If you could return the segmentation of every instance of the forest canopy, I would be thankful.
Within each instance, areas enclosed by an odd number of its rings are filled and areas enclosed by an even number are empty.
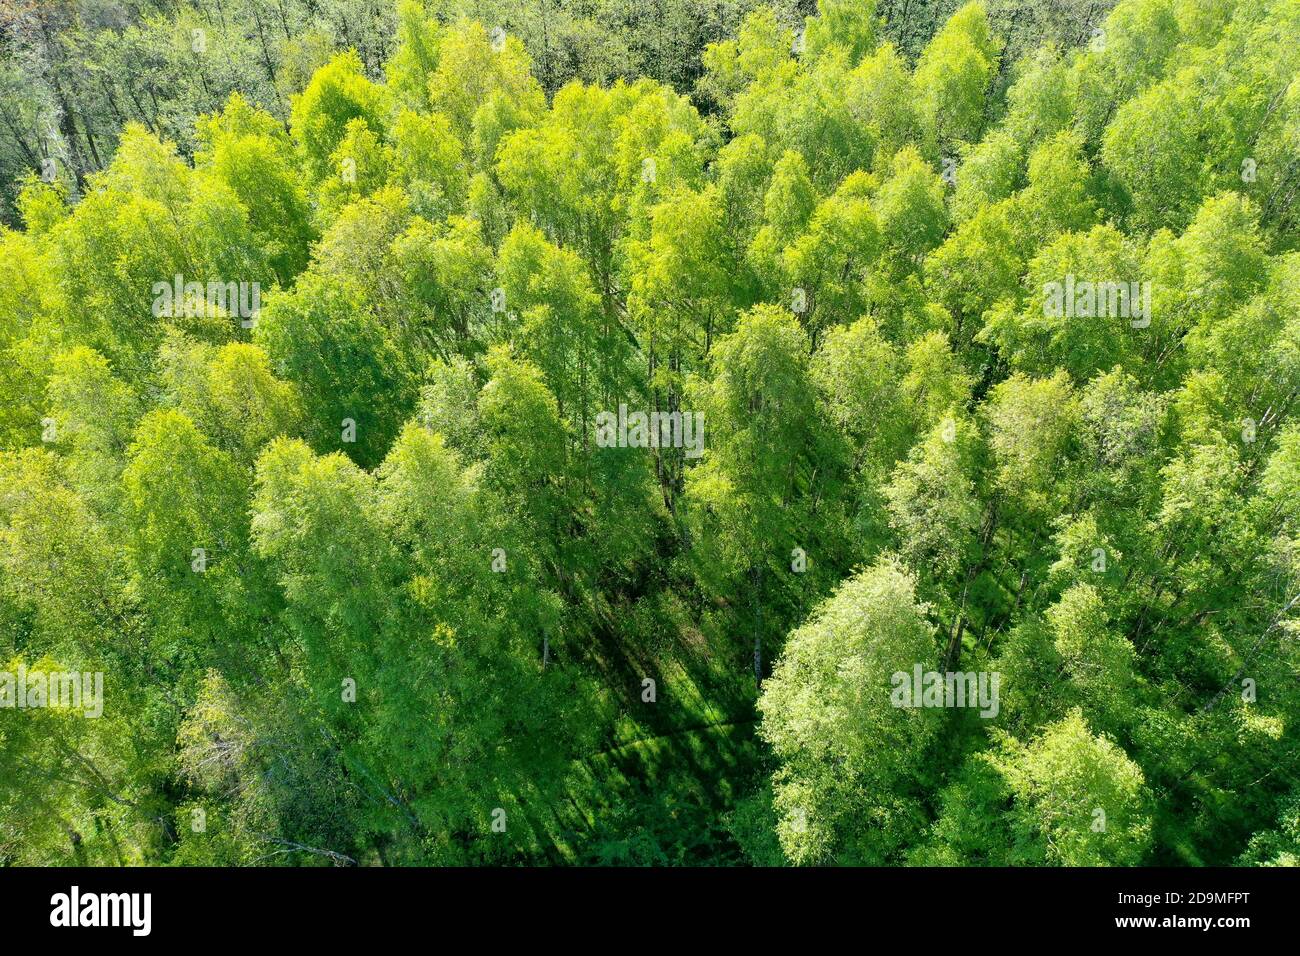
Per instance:
[[[0,18],[0,173],[9,203],[0,239],[0,860],[8,865],[1297,865],[1300,856],[1300,5],[1283,0],[965,2],[669,3],[242,0],[192,5],[28,0]]]

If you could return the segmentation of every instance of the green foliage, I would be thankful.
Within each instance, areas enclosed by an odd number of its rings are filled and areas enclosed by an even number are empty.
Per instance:
[[[833,859],[846,863],[881,864],[907,842],[923,815],[913,789],[927,774],[927,751],[940,727],[935,711],[901,708],[891,705],[891,675],[899,670],[910,674],[914,662],[931,663],[937,651],[931,628],[915,599],[912,579],[898,566],[883,561],[845,582],[805,625],[792,632],[780,664],[766,684],[760,703],[762,737],[771,745],[779,765],[773,779],[777,832],[784,854],[795,864],[814,864]],[[876,744],[886,739],[891,746],[884,752]]]
[[[0,455],[0,705],[15,670],[104,675],[102,716],[60,705],[0,708],[0,865],[781,864],[993,865],[1296,864],[1300,643],[1300,202],[1300,17],[1293,1],[821,1],[817,6],[561,0],[545,4],[231,0],[219,9],[130,7],[113,26],[52,2],[10,19],[0,60]]]

